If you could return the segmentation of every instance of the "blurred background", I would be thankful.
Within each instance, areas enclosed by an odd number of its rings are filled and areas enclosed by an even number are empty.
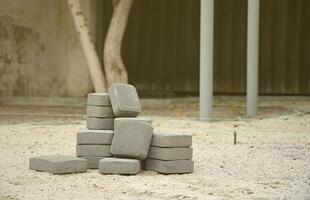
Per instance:
[[[90,80],[86,63],[70,11],[66,2],[62,0],[29,0],[25,1],[15,0],[0,0],[0,97],[84,97],[94,90]],[[199,46],[200,0],[134,0],[123,42],[122,50],[123,60],[128,71],[129,83],[135,85],[141,97],[168,97],[199,96]],[[310,95],[310,0],[260,0],[260,32],[259,81],[259,91],[261,95]],[[214,42],[214,93],[221,95],[245,95],[246,79],[246,56],[247,0],[215,0]],[[112,1],[108,0],[92,0],[90,1],[81,1],[84,12],[101,61],[102,61],[102,48],[113,10]]]

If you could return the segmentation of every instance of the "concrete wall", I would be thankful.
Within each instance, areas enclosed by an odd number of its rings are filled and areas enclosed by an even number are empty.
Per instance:
[[[79,97],[84,96],[92,90],[92,86],[90,80],[86,64],[69,9],[65,0],[0,0],[0,97]],[[95,33],[96,1],[82,1],[82,5],[89,23],[90,28],[92,33]]]

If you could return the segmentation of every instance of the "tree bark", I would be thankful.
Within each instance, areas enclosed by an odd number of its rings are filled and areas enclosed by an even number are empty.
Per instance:
[[[79,39],[81,43],[84,54],[85,55],[91,78],[95,91],[96,92],[106,92],[106,81],[104,76],[102,67],[99,60],[98,56],[96,52],[95,47],[91,39],[89,28],[87,26],[86,20],[84,14],[83,14],[81,5],[79,0],[67,0],[74,22],[78,35]]]
[[[110,24],[105,41],[104,48],[104,56],[103,54],[107,83],[109,87],[113,83],[128,83],[128,78],[127,71],[123,62],[121,55],[121,46],[128,19],[130,12],[132,6],[133,0],[112,0],[114,9],[112,17]]]

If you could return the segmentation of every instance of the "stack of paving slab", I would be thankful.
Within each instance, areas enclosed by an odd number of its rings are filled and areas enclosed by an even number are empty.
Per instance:
[[[193,154],[193,149],[191,148],[192,142],[192,136],[190,135],[173,133],[171,132],[160,132],[158,133],[154,133],[153,135],[151,144],[145,164],[145,169],[152,170],[165,174],[182,173],[189,173],[193,172],[194,164],[192,160]]]
[[[145,169],[152,170],[165,174],[184,173],[189,173],[193,172],[192,149],[192,135],[182,135],[171,133],[162,132],[158,133],[153,133],[152,119],[148,118],[136,118],[141,111],[141,107],[137,92],[134,86],[126,84],[113,84],[109,89],[108,93],[92,93],[88,95],[87,104],[87,129],[79,131],[77,134],[76,157],[56,155],[48,156],[39,156],[30,158],[29,164],[29,168],[39,171],[47,171],[55,174],[84,172],[88,169],[98,169],[101,174],[124,174],[131,175],[139,173],[142,169],[142,161],[145,165]]]
[[[101,159],[112,156],[110,152],[111,144],[114,132],[114,122],[115,116],[113,113],[112,107],[108,93],[92,93],[88,95],[86,112],[87,118],[86,123],[87,129],[79,131],[77,134],[76,156],[81,157],[87,160],[88,168],[90,169],[94,169],[98,168],[98,164]]]
[[[115,117],[110,100],[109,94],[107,93],[92,93],[88,95],[87,102],[87,108],[86,112],[87,118],[87,128],[91,130],[113,130],[114,128],[114,121]]]

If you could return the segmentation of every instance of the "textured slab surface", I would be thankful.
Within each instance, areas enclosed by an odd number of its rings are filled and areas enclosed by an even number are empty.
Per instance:
[[[89,105],[87,106],[87,110],[86,112],[87,116],[91,117],[106,118],[113,118],[116,116],[113,113],[112,107],[108,106],[102,107],[104,106],[95,106]]]
[[[194,162],[191,160],[182,160],[170,161],[166,161],[154,159],[146,159],[145,162],[145,169],[149,170],[153,170],[164,174],[177,174],[188,173],[192,173],[194,168]]]
[[[109,94],[107,93],[90,93],[89,95],[88,93],[87,104],[87,105],[102,106],[111,106],[110,97],[109,99]]]
[[[87,117],[87,127],[88,129],[101,130],[113,130],[114,128],[114,118],[101,118]]]
[[[77,134],[77,144],[111,144],[114,133],[114,131],[112,130],[80,130]]]
[[[112,84],[112,85],[109,89],[109,94],[114,114],[115,115],[121,117],[134,117],[138,115],[141,111],[141,107],[137,92],[134,86],[127,84]]]
[[[107,157],[82,157],[87,160],[87,165],[88,169],[97,169],[99,164],[99,162],[102,158],[103,159]]]
[[[170,132],[157,132],[153,134],[153,135],[151,143],[152,146],[167,147],[187,147],[192,145],[192,135],[190,134],[181,134]]]
[[[124,174],[131,175],[139,173],[141,170],[141,161],[136,159],[115,158],[106,158],[99,161],[99,172],[105,174]]]
[[[118,117],[120,118],[115,118],[114,123],[114,127],[118,126],[118,123],[124,121],[133,121],[146,122],[152,124],[152,118],[140,117],[142,118],[138,117],[140,118],[134,117]]]
[[[72,173],[85,172],[87,169],[87,162],[85,159],[79,158],[73,156],[57,155],[47,155],[45,156],[39,156],[33,157],[29,159],[29,169],[35,170],[38,171],[42,171],[51,173],[56,174],[61,174]]]
[[[107,157],[111,156],[110,149],[111,146],[109,145],[77,145],[76,148],[76,156],[81,157]]]
[[[193,151],[193,149],[189,147],[168,148],[162,147],[153,147],[151,146],[149,150],[148,155],[147,157],[150,158],[162,160],[183,160],[192,159]]]
[[[152,137],[153,129],[152,125],[149,122],[130,120],[122,120],[118,122],[116,128],[115,126],[114,134],[111,146],[111,153],[117,157],[125,157],[132,158],[145,159],[147,155]]]

